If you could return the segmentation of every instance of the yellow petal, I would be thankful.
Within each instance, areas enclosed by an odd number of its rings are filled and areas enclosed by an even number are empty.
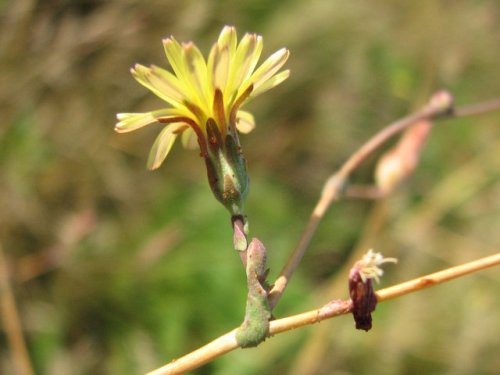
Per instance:
[[[175,117],[179,115],[176,109],[163,109],[155,111],[144,113],[121,113],[117,114],[117,118],[119,121],[115,126],[115,131],[121,133],[130,132],[156,122],[159,117]]]
[[[207,105],[203,99],[203,95],[200,91],[200,86],[197,82],[197,77],[192,72],[199,69],[200,63],[205,64],[203,58],[193,43],[188,43],[181,45],[172,37],[163,41],[164,49],[168,59],[179,81],[183,83],[185,88],[185,96],[187,100],[195,104],[199,107],[206,108]],[[204,80],[206,83],[206,77]]]
[[[183,47],[186,65],[190,74],[190,81],[195,85],[193,94],[198,97],[203,105],[208,109],[211,103],[207,75],[207,66],[203,56],[197,47],[192,43],[186,43]]]
[[[198,146],[197,138],[195,133],[192,128],[188,128],[182,133],[181,140],[182,144],[185,148],[193,150],[197,148]]]
[[[183,53],[181,45],[172,37],[162,40],[163,44],[165,53],[168,60],[177,77],[181,82],[185,82],[186,69],[185,68]]]
[[[261,85],[255,90],[251,92],[251,97],[254,97],[261,94],[278,85],[284,81],[288,78],[290,74],[290,70],[285,70],[275,75],[271,78],[269,79]]]
[[[167,78],[166,71],[161,72],[160,68],[155,67],[149,68],[139,64],[136,64],[131,70],[133,77],[142,85],[147,88],[163,100],[174,106],[178,106],[183,100],[183,95],[179,87],[175,85],[174,81]]]
[[[223,48],[227,47],[231,55],[234,55],[237,45],[237,35],[235,27],[231,26],[225,26],[221,32],[218,39],[217,43],[219,47]]]
[[[241,110],[237,112],[236,123],[236,127],[238,131],[244,134],[246,134],[252,131],[255,127],[255,123],[253,115],[249,112]]]
[[[255,34],[245,34],[245,35],[238,46],[234,57],[231,63],[230,72],[230,76],[225,94],[227,98],[231,98],[234,94],[233,91],[236,91],[243,81],[247,79],[252,73],[259,59],[263,46],[262,37]]]
[[[174,132],[185,126],[185,124],[181,123],[174,123],[166,126],[160,133],[156,139],[151,149],[147,163],[147,167],[152,170],[156,169],[160,166],[167,156],[173,145],[178,135],[178,134]]]
[[[212,79],[212,86],[213,90],[218,89],[224,92],[226,87],[227,82],[229,73],[230,61],[230,56],[228,47],[221,48],[217,46],[215,50],[213,62],[210,67],[211,68],[210,72]]]
[[[208,57],[207,65],[208,81],[212,92],[214,92],[217,88],[224,92],[225,90],[232,58],[236,52],[237,38],[235,27],[225,26],[220,34],[217,43],[214,44]]]
[[[179,103],[183,103],[186,97],[186,89],[184,83],[179,81],[180,80],[170,72],[164,69],[154,65],[151,66],[152,83],[154,83],[157,85],[158,89],[162,89],[167,94],[174,100]]]
[[[244,91],[252,83],[254,87],[254,91],[256,90],[270,78],[284,65],[288,58],[289,52],[286,48],[282,48],[270,56],[241,86],[239,93]]]

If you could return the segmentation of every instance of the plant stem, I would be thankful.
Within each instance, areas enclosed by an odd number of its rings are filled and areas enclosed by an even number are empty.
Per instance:
[[[297,267],[300,263],[318,226],[324,215],[332,203],[340,198],[344,191],[350,174],[356,169],[383,144],[393,137],[419,121],[425,119],[432,120],[465,116],[489,112],[500,108],[500,98],[481,103],[453,109],[451,95],[446,92],[437,92],[431,99],[428,104],[418,111],[392,123],[382,129],[365,143],[341,166],[339,170],[327,179],[318,202],[315,207],[307,225],[297,245],[276,280],[269,294],[269,303],[272,310],[277,305]]]
[[[450,268],[389,287],[381,290],[376,293],[378,301],[382,302],[446,282],[490,267],[500,265],[500,252],[493,255]],[[202,347],[151,372],[146,375],[168,375],[181,374],[199,367],[239,347],[236,338],[237,328],[218,338]],[[352,304],[350,300],[336,300],[328,303],[320,308],[270,322],[269,336],[305,326],[351,312]]]
[[[311,215],[308,223],[292,255],[289,257],[287,262],[279,276],[274,283],[269,294],[269,303],[271,310],[274,309],[286,287],[293,273],[298,266],[320,222],[328,208],[331,202],[328,198],[322,195]]]
[[[496,98],[485,102],[460,107],[455,110],[452,117],[461,117],[477,115],[489,112],[500,109],[500,98]]]
[[[365,199],[370,200],[374,200],[383,198],[387,196],[387,193],[376,186],[368,185],[350,185],[345,192],[345,197],[350,198]]]
[[[378,301],[380,302],[396,298],[400,296],[452,280],[484,269],[499,265],[500,263],[500,253],[492,255],[441,271],[398,284],[381,290],[376,293]]]
[[[329,177],[324,185],[321,195],[310,216],[309,221],[296,247],[281,272],[269,294],[269,304],[271,309],[276,306],[295,270],[298,266],[322,218],[332,203],[340,198],[351,173],[375,151],[388,140],[411,126],[416,122],[425,119],[431,120],[476,115],[500,109],[500,98],[451,110],[451,100],[446,106],[432,101],[417,112],[401,119],[385,127],[359,148],[341,167],[337,172]],[[393,286],[377,292],[377,299],[381,302],[445,282],[486,268],[495,266],[500,264],[500,253],[491,256]],[[151,375],[181,374],[201,366],[239,347],[236,337],[238,329],[234,329],[204,346],[149,373]],[[349,313],[352,307],[351,300],[342,301],[333,301],[318,309],[270,322],[269,336],[314,323],[340,315]],[[376,197],[376,191],[369,190]]]
[[[339,199],[349,175],[370,155],[389,139],[421,119],[429,118],[443,112],[442,107],[434,107],[427,105],[419,111],[395,122],[382,129],[358,149],[341,167],[337,172],[329,177],[324,186],[319,200],[311,215],[308,223],[296,247],[283,268],[275,282],[269,294],[269,301],[271,309],[276,306],[307,249],[310,242],[321,220],[333,201]]]
[[[10,347],[12,355],[12,361],[18,375],[34,375],[25,341],[23,336],[22,327],[14,295],[9,278],[9,272],[3,250],[0,244],[0,304],[3,323],[7,338],[8,343]]]

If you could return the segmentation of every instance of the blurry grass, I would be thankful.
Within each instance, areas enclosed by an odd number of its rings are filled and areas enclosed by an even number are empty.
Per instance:
[[[242,138],[251,176],[251,194],[247,205],[252,235],[262,239],[270,251],[271,276],[275,277],[296,241],[325,178],[377,128],[421,105],[434,90],[445,87],[453,92],[459,105],[499,96],[500,9],[496,1],[350,1],[155,1],[60,1],[8,0],[0,2],[0,113],[0,238],[13,266],[17,298],[34,367],[41,374],[138,374],[177,357],[237,325],[242,320],[245,296],[244,274],[232,248],[228,214],[212,199],[198,154],[175,147],[164,167],[153,173],[145,171],[147,152],[156,132],[153,128],[130,135],[115,135],[112,129],[116,112],[149,110],[161,103],[133,81],[127,69],[137,62],[166,66],[160,39],[173,33],[179,40],[195,40],[205,52],[223,24],[235,24],[240,32],[257,31],[265,37],[264,54],[286,45],[291,51],[291,79],[251,105],[259,125],[252,135]],[[323,222],[302,265],[276,312],[279,316],[309,308],[333,298],[346,297],[343,277],[335,281],[341,266],[361,239],[383,253],[401,258],[397,268],[388,269],[384,285],[485,255],[499,249],[498,125],[499,113],[439,123],[424,152],[421,169],[398,194],[382,203],[346,201],[334,206]],[[500,279],[495,271],[489,271],[378,307],[373,331],[367,334],[355,332],[349,316],[276,337],[254,350],[237,351],[196,372],[200,374],[307,374],[391,374],[410,373],[497,374],[500,330],[498,293]],[[4,332],[0,326],[0,373],[13,373]],[[370,163],[353,177],[356,182],[371,180]],[[380,209],[372,234],[365,223],[375,208]],[[335,283],[335,295],[322,292]]]

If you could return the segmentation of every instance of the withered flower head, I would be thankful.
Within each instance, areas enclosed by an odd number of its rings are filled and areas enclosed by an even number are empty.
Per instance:
[[[385,258],[379,253],[375,253],[370,249],[361,260],[357,261],[350,271],[349,278],[349,291],[353,306],[353,316],[356,324],[356,328],[367,331],[371,329],[372,325],[372,318],[371,313],[375,310],[377,303],[377,298],[373,286],[373,278],[378,282],[383,274],[383,270],[379,266],[385,263],[397,263],[397,258]]]

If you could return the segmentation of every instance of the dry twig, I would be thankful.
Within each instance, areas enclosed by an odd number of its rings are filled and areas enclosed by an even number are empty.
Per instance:
[[[465,116],[484,113],[500,109],[500,99],[491,100],[486,102],[454,109],[451,95],[446,92],[438,92],[431,99],[429,103],[417,112],[388,125],[376,134],[358,149],[341,167],[338,171],[329,177],[325,184],[321,195],[310,217],[307,225],[297,245],[276,280],[269,294],[269,303],[273,309],[277,304],[302,258],[322,218],[332,203],[340,198],[344,191],[350,174],[356,169],[383,144],[393,137],[417,122],[425,119],[432,120]]]
[[[381,290],[376,293],[378,301],[382,302],[430,287],[491,267],[500,265],[500,252],[493,255],[411,280]],[[203,365],[239,347],[235,336],[237,329],[235,329],[200,348],[149,373],[146,375],[168,375],[181,374]],[[333,300],[320,308],[292,316],[276,320],[270,322],[269,337],[280,333],[315,323],[351,312],[352,305],[350,300]]]
[[[30,375],[34,374],[29,357],[28,352],[22,331],[22,327],[17,308],[14,296],[9,279],[9,272],[3,250],[0,244],[0,302],[1,312],[4,328],[6,332],[8,343],[10,347],[12,356],[12,361],[18,374],[23,375]]]

